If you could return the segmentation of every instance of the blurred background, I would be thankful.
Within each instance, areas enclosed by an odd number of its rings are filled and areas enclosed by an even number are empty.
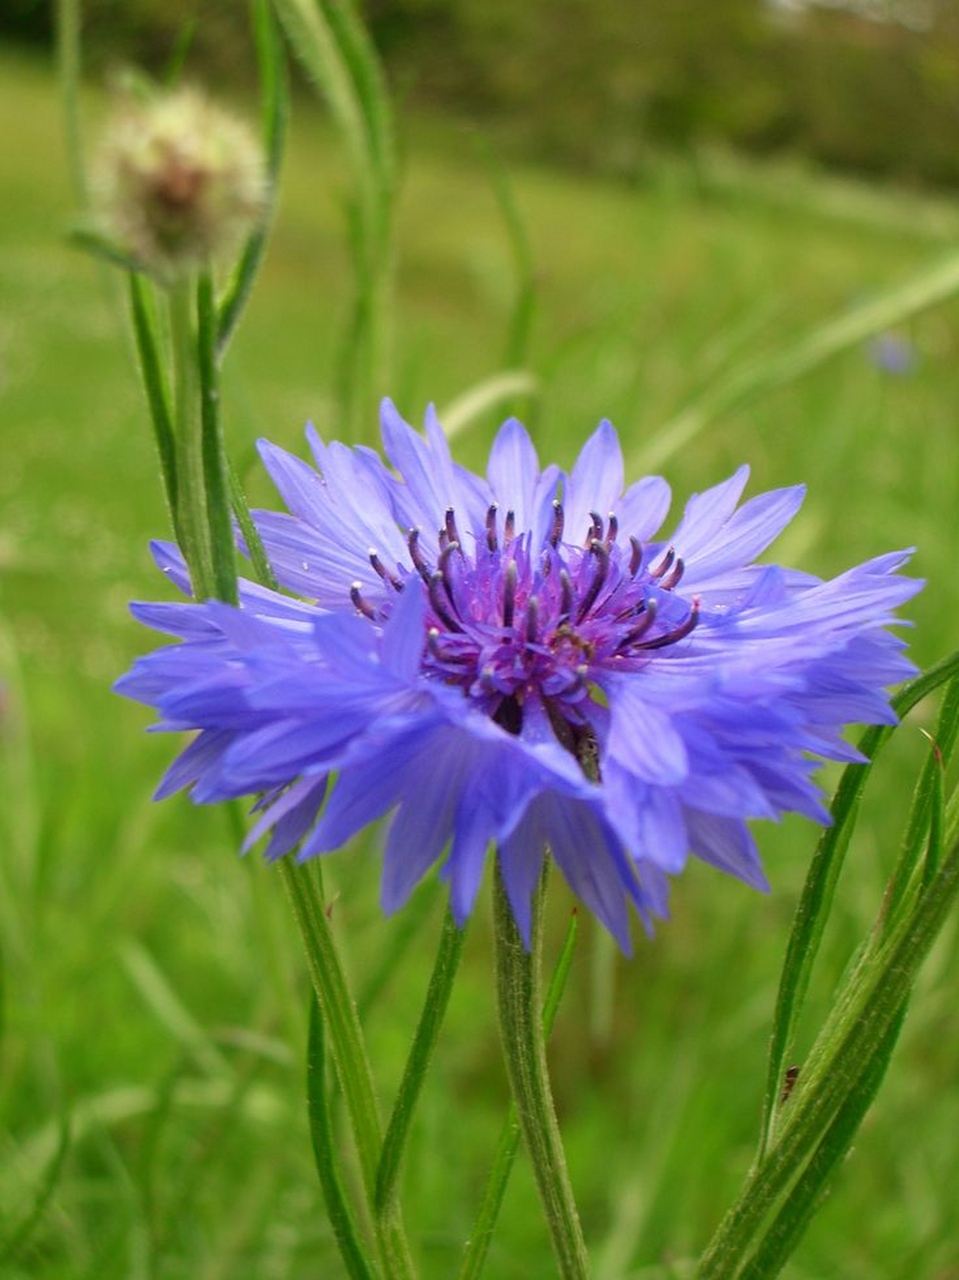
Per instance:
[[[949,0],[710,0],[373,1],[365,9],[396,107],[400,156],[389,394],[414,423],[432,399],[456,427],[459,459],[482,470],[496,420],[519,410],[545,458],[567,466],[602,415],[619,426],[630,476],[655,467],[673,483],[677,505],[749,460],[753,491],[806,480],[810,499],[775,557],[825,576],[891,547],[916,546],[915,572],[929,584],[910,608],[914,659],[926,666],[956,646],[959,486],[959,8]],[[0,32],[0,1271],[14,1276],[291,1277],[340,1274],[312,1166],[302,1095],[307,983],[280,887],[255,855],[238,861],[242,815],[149,799],[175,743],[146,733],[149,715],[111,694],[111,683],[153,640],[128,619],[127,601],[165,596],[146,544],[168,530],[126,323],[122,281],[68,243],[80,209],[64,139],[49,4],[3,0]],[[664,1277],[701,1250],[746,1172],[755,1140],[777,975],[816,831],[792,820],[758,832],[774,892],[766,899],[702,866],[675,882],[672,919],[624,961],[586,920],[551,1054],[569,1159],[598,1276]],[[336,373],[352,293],[345,214],[350,178],[334,128],[304,79],[295,76],[292,130],[268,257],[224,372],[224,428],[255,503],[273,502],[252,451],[259,434],[302,453],[304,421],[338,436]],[[932,954],[883,1091],[829,1200],[786,1272],[789,1277],[959,1277],[959,1243],[950,1191],[959,1181],[955,923]],[[494,1025],[488,906],[481,902],[408,1155],[404,1198],[424,1277],[450,1276],[473,1223],[507,1096]],[[82,147],[88,159],[123,67],[203,81],[255,119],[255,67],[245,7],[226,0],[88,0],[83,6]],[[398,918],[384,922],[377,907],[378,835],[326,861],[334,917],[366,1019],[385,1108],[394,1094],[432,961],[443,899],[431,881]],[[878,906],[936,709],[924,705],[896,737],[877,769],[848,861],[796,1060],[810,1044],[834,986]],[[502,1280],[551,1274],[532,1177],[519,1159],[494,1242],[488,1274]],[[555,944],[572,905],[557,880],[550,903]],[[497,376],[519,368],[521,395],[497,392]],[[461,396],[479,386],[485,409],[468,415]]]

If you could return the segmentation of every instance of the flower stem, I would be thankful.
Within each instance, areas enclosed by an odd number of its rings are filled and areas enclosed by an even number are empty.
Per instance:
[[[178,529],[183,551],[191,574],[194,598],[199,601],[213,598],[216,594],[207,521],[202,436],[199,409],[199,384],[192,318],[193,282],[186,275],[169,286],[169,316],[174,375],[174,404]]]
[[[561,1275],[567,1280],[581,1280],[588,1275],[588,1259],[566,1165],[548,1077],[542,1021],[541,971],[542,923],[545,877],[534,896],[531,950],[525,950],[497,864],[494,880],[495,952],[500,1024],[507,1072],[526,1146],[530,1155]]]
[[[276,863],[286,887],[305,948],[310,975],[329,1036],[337,1076],[342,1089],[355,1140],[366,1201],[371,1210],[375,1200],[376,1176],[382,1141],[382,1135],[371,1067],[363,1042],[362,1033],[321,898],[307,868],[286,857]],[[401,1223],[398,1204],[394,1201],[380,1218],[374,1215],[379,1251],[389,1280],[405,1280],[415,1275]]]
[[[467,1244],[457,1280],[477,1280],[483,1271],[511,1171],[520,1140],[520,1129],[515,1104],[510,1103],[500,1134],[488,1180],[473,1231]],[[543,1009],[542,1022],[544,1038],[548,1041],[571,966],[578,927],[577,915],[574,909],[561,951],[549,983]]]

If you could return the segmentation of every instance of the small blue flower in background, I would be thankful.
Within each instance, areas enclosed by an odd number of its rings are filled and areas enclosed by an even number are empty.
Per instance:
[[[795,515],[805,494],[801,486],[760,495],[740,505],[749,469],[690,499],[671,536],[658,536],[671,502],[666,481],[649,476],[626,488],[618,435],[605,421],[588,440],[570,474],[541,465],[521,423],[507,420],[493,443],[485,480],[454,464],[436,415],[428,414],[424,439],[386,402],[382,417],[384,447],[396,475],[370,449],[325,443],[308,428],[316,468],[264,441],[259,451],[289,513],[253,513],[278,582],[300,600],[242,581],[239,609],[218,602],[134,604],[136,618],[181,640],[139,660],[116,688],[158,709],[161,729],[200,731],[164,777],[158,798],[187,786],[198,803],[258,794],[248,846],[269,833],[268,858],[280,857],[300,842],[300,859],[335,850],[369,823],[394,810],[386,839],[381,901],[392,912],[439,858],[458,922],[472,911],[490,845],[495,845],[517,925],[529,937],[531,899],[547,847],[572,889],[628,951],[630,903],[646,925],[667,911],[667,876],[681,871],[690,853],[760,889],[767,886],[747,820],[795,811],[828,822],[812,777],[820,759],[858,759],[841,734],[844,724],[893,722],[884,688],[913,673],[901,640],[884,629],[921,584],[897,574],[908,553],[886,554],[827,582],[793,570],[753,563]],[[188,595],[189,578],[175,546],[154,546],[160,568]]]
[[[897,376],[906,376],[914,372],[918,364],[918,356],[914,344],[902,334],[892,331],[886,331],[875,336],[866,344],[867,354],[872,364],[881,371]]]

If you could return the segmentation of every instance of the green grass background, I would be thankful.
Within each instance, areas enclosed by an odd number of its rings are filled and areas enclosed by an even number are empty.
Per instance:
[[[128,618],[127,601],[164,595],[146,545],[167,528],[117,282],[65,243],[72,214],[54,80],[48,67],[2,57],[0,78],[0,676],[4,682],[0,739],[0,1238],[9,1244],[43,1187],[67,1115],[71,1138],[38,1222],[3,1264],[10,1276],[260,1277],[339,1276],[340,1266],[312,1168],[302,1095],[307,979],[278,879],[254,856],[238,860],[238,815],[149,797],[176,744],[145,732],[148,713],[110,693],[111,681],[154,640]],[[959,209],[782,168],[759,171],[713,156],[698,164],[652,159],[643,185],[608,185],[530,166],[509,173],[536,264],[537,315],[529,364],[542,385],[530,422],[542,456],[568,465],[601,415],[617,423],[632,472],[660,426],[729,365],[779,346],[948,254],[959,230]],[[672,920],[622,960],[586,919],[550,1055],[569,1159],[598,1275],[653,1276],[701,1250],[746,1172],[755,1136],[778,968],[816,831],[800,821],[759,833],[774,891],[766,898],[695,864],[674,884]],[[919,358],[909,378],[880,373],[859,347],[725,417],[663,464],[678,501],[750,461],[753,490],[806,480],[809,502],[776,555],[825,575],[888,548],[913,545],[926,589],[912,606],[914,658],[925,665],[955,646],[958,633],[959,303],[920,314],[904,330]],[[930,958],[886,1085],[825,1208],[787,1270],[789,1277],[959,1276],[957,931],[953,923]],[[469,135],[433,119],[405,131],[391,393],[410,420],[498,370],[517,279],[485,164]],[[256,501],[270,500],[250,453],[258,434],[300,451],[305,419],[336,437],[332,366],[350,287],[343,218],[345,171],[329,131],[309,102],[298,103],[272,247],[224,375],[226,433]],[[410,1142],[403,1187],[407,1218],[426,1278],[452,1275],[481,1193],[507,1097],[494,1024],[488,903],[483,898],[470,928],[465,959]],[[326,860],[334,924],[359,993],[384,1106],[393,1095],[429,972],[443,905],[434,884],[424,885],[402,916],[385,922],[377,909],[377,834]],[[797,1061],[880,897],[935,708],[924,706],[894,741],[875,776],[840,889]],[[490,1257],[489,1275],[507,1280],[553,1273],[531,1173],[519,1158]],[[482,468],[494,421],[471,423],[456,442],[461,461]],[[551,895],[551,933],[560,937],[572,900],[557,880]],[[86,102],[91,129],[102,103]]]

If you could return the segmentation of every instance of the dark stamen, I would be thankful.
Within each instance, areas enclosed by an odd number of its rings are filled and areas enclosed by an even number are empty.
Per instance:
[[[498,510],[498,504],[494,502],[489,507],[486,516],[486,538],[489,551],[494,552],[497,548],[496,517]]]
[[[581,622],[588,613],[594,604],[606,579],[609,565],[609,552],[602,542],[598,538],[594,538],[590,544],[589,550],[596,558],[597,563],[592,582],[581,602],[577,616],[577,621]]]
[[[370,604],[366,601],[362,595],[360,582],[354,582],[350,589],[350,596],[356,610],[364,616],[371,620],[376,620],[376,612]]]
[[[447,507],[445,514],[445,530],[450,542],[460,543],[461,542],[455,521],[454,507]]]
[[[371,565],[377,574],[397,592],[402,590],[402,582],[382,564],[375,549],[370,548],[369,553],[369,557]]]
[[[448,598],[454,610],[458,611],[454,597],[454,589],[450,567],[450,561],[455,554],[461,551],[460,544],[454,540],[444,548],[439,558],[438,566]]]
[[[613,512],[609,512],[607,520],[607,530],[605,542],[608,549],[615,541],[618,533],[618,519]]]
[[[472,665],[474,659],[472,654],[466,653],[452,653],[444,651],[440,646],[441,633],[438,628],[432,627],[428,629],[427,642],[430,653],[438,660],[447,664],[460,665]]]
[[[552,556],[549,550],[544,550],[541,556],[541,574],[544,579],[548,578],[552,572],[553,560]]]
[[[592,542],[603,538],[603,525],[601,517],[595,512],[591,510],[590,515],[591,524],[586,536],[585,545],[589,548]]]
[[[575,600],[575,594],[572,582],[566,568],[560,570],[561,594],[560,623],[566,621],[571,615]]]
[[[641,564],[643,555],[643,548],[641,542],[634,536],[630,536],[630,542],[632,549],[629,566],[630,577],[635,577]]]
[[[657,612],[657,601],[653,598],[643,605],[644,612],[640,621],[624,638],[619,645],[620,650],[630,647],[636,643],[641,637],[647,633],[655,621]]]
[[[437,532],[438,545],[441,551],[445,549],[448,544],[449,546],[450,538],[445,526]]]
[[[660,584],[661,589],[666,590],[670,590],[676,587],[680,581],[683,575],[685,567],[684,562],[681,557],[677,557],[669,574],[663,578]]]
[[[408,536],[408,547],[413,564],[425,583],[429,586],[430,578],[430,570],[419,546],[419,528],[412,528]]]
[[[534,595],[528,600],[526,610],[526,625],[525,638],[527,644],[534,644],[537,642],[539,619],[539,599]]]
[[[675,558],[675,550],[671,545],[666,552],[663,558],[656,567],[650,569],[650,573],[653,578],[661,578],[670,568]]]
[[[563,535],[565,520],[565,515],[562,505],[558,499],[554,499],[552,504],[553,508],[553,519],[551,531],[549,537],[549,541],[552,547],[556,548],[561,540]]]
[[[506,514],[504,525],[504,547],[508,545],[513,540],[515,529],[515,514],[513,510],[508,510]]]
[[[512,627],[515,605],[515,594],[517,579],[517,567],[515,561],[510,561],[505,574],[503,609],[503,627]]]
[[[692,631],[698,623],[700,602],[699,597],[695,596],[692,601],[690,613],[685,622],[672,631],[638,646],[647,651],[668,646],[682,639]]]
[[[435,572],[429,578],[428,591],[430,602],[435,612],[449,631],[461,633],[463,629],[447,609],[443,596],[445,589],[442,572]]]

